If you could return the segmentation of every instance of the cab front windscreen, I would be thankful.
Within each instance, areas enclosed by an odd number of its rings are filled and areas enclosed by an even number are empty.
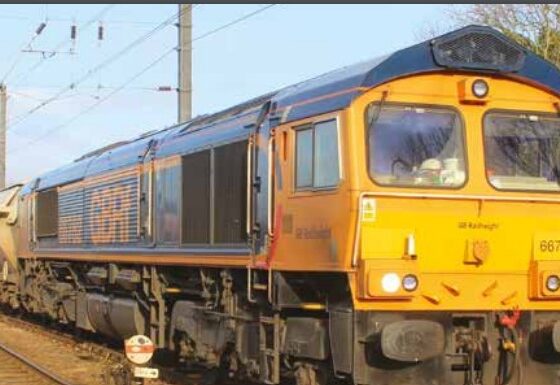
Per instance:
[[[463,138],[463,129],[460,117],[454,110],[443,108],[428,108],[412,106],[385,105],[377,103],[373,103],[368,106],[366,113],[366,130],[368,145],[368,166],[370,175],[377,184],[384,185],[452,188],[462,187],[466,180],[466,174]]]
[[[484,120],[484,141],[487,177],[491,185],[497,189],[508,190],[560,191],[560,174],[559,170],[560,158],[560,119],[556,117],[507,112],[493,112],[486,114]]]

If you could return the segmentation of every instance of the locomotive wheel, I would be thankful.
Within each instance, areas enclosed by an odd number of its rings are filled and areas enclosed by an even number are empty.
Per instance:
[[[206,371],[203,376],[202,381],[202,385],[222,385],[228,381],[233,379],[237,374],[238,376],[240,367],[234,345],[229,343],[224,352],[220,356],[219,365],[216,367]]]
[[[300,361],[293,364],[294,385],[348,385],[352,383],[348,378],[341,378],[336,376],[331,366],[320,363],[304,362]]]

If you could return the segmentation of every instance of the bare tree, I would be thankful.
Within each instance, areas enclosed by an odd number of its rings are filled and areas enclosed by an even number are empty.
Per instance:
[[[471,24],[478,24],[487,25],[495,28],[524,47],[532,51],[560,67],[560,4],[474,4],[466,6],[452,6],[446,10],[446,23],[427,25],[418,33],[418,37],[427,38],[434,37],[444,31]]]

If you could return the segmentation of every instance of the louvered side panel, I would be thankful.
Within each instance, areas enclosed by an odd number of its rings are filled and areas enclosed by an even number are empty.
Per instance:
[[[214,150],[214,240],[216,244],[241,243],[246,242],[246,184],[247,178],[246,173],[247,165],[246,160],[247,146],[247,142],[243,141],[219,147]]]
[[[80,244],[83,240],[83,218],[84,208],[83,204],[84,192],[83,188],[79,187],[72,187],[70,188],[60,188],[58,196],[58,242],[61,244]]]
[[[134,169],[130,172],[117,174],[110,177],[102,177],[88,180],[84,192],[84,202],[85,206],[83,234],[84,244],[125,244],[138,242],[138,177]]]

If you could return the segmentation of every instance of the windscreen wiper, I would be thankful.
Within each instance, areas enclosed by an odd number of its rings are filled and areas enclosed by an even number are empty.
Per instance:
[[[380,101],[376,106],[377,106],[376,110],[373,112],[368,122],[367,126],[368,130],[371,129],[372,125],[377,121],[380,115],[382,109],[386,100],[388,93],[388,91],[383,91],[382,94]]]

